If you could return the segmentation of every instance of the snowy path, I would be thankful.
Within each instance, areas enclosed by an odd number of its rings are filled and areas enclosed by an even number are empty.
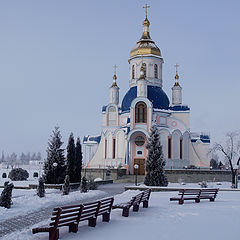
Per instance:
[[[59,205],[68,205],[72,204],[79,203],[79,201],[71,201],[69,202],[64,204],[58,203],[57,202],[48,207],[39,209],[36,211],[26,214],[20,216],[16,216],[11,218],[6,219],[5,221],[1,221],[0,230],[0,238],[6,235],[15,231],[20,231],[25,228],[31,228],[33,225],[45,220],[49,219],[51,215],[53,207],[55,207]],[[118,193],[122,193],[124,190],[124,185],[122,184],[109,184],[107,185],[99,186],[99,190],[103,191],[92,197],[84,199],[80,202],[82,203],[96,200],[100,198],[114,195]],[[59,196],[60,198],[60,193]]]

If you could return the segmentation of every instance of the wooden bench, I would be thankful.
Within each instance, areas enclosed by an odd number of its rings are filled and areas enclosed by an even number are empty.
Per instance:
[[[151,189],[148,189],[144,190],[142,200],[141,198],[141,202],[143,203],[143,208],[148,208],[148,202],[150,197],[151,191]]]
[[[142,192],[133,197],[132,198],[131,200],[125,203],[117,204],[112,206],[112,209],[116,209],[118,208],[123,209],[122,214],[122,216],[127,217],[129,216],[129,209],[130,209],[132,205],[133,207],[133,211],[137,212],[139,210],[139,206],[141,202],[144,192]]]
[[[180,203],[178,204],[183,204],[185,200],[193,200],[197,203],[199,203],[201,199],[209,199],[210,201],[214,201],[218,192],[218,189],[180,189],[178,195],[180,196],[178,197],[174,197],[170,198],[170,201],[177,201]]]
[[[80,219],[81,214],[84,207],[82,204],[78,205],[67,206],[55,208],[54,207],[53,211],[50,224],[49,223],[49,227],[41,228],[33,228],[31,233],[35,234],[41,232],[49,232],[49,240],[57,240],[59,237],[59,227],[68,226],[69,228],[69,232],[77,232],[78,230],[78,223]]]
[[[78,230],[78,225],[80,221],[83,221],[88,220],[88,226],[94,227],[96,226],[97,216],[98,216],[101,203],[101,201],[97,201],[95,202],[87,203],[83,204],[70,206],[66,206],[55,208],[53,210],[51,221],[49,225],[49,227],[41,228],[36,228],[32,229],[32,233],[35,234],[41,232],[49,232],[49,240],[55,240],[59,239],[59,228],[64,226],[68,226],[69,228],[69,232],[75,232],[75,234]]]
[[[100,208],[98,214],[98,216],[102,215],[102,221],[105,222],[109,222],[110,220],[110,215],[114,199],[115,198],[111,197],[109,198],[101,199],[100,201],[101,203]]]

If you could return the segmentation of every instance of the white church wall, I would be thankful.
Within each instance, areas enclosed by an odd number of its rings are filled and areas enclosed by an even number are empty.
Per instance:
[[[194,143],[193,142],[193,147],[196,153],[199,157],[199,167],[209,167],[210,165],[210,157],[209,159],[208,154],[209,144],[207,143],[203,143],[202,141],[198,140]]]
[[[172,142],[173,146],[172,144],[173,152],[173,160],[179,160],[180,158],[180,138],[182,135],[180,131],[179,130],[175,130],[172,134]]]
[[[184,124],[186,129],[190,129],[190,113],[188,112],[174,112],[173,114],[172,112],[172,117],[173,117],[179,120]]]
[[[125,147],[126,149],[125,136],[124,131],[121,130],[117,132],[116,137],[116,157],[119,159],[123,159],[125,158],[125,154],[124,154],[126,150]]]
[[[88,167],[93,168],[95,168],[102,167],[104,160],[103,162],[104,156],[104,151],[105,143],[105,139],[104,134],[102,134],[100,143],[99,144],[96,152],[92,159],[88,164]]]
[[[104,113],[102,115],[102,126],[107,126],[107,115],[108,114]]]
[[[167,145],[168,137],[170,134],[170,132],[166,129],[160,129],[159,134],[160,132],[160,139],[161,143],[164,156],[164,157],[167,161],[167,158],[168,154],[167,156],[168,147]]]

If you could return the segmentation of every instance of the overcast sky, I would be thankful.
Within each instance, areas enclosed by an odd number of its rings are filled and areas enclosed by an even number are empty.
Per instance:
[[[39,151],[45,154],[48,139],[55,125],[59,125],[66,146],[69,134],[73,132],[75,137],[89,134],[98,135],[101,130],[101,107],[109,102],[109,88],[112,82],[113,68],[114,63],[118,65],[117,72],[121,100],[128,89],[129,73],[128,59],[130,51],[141,36],[144,11],[142,7],[147,1],[135,0],[108,1],[53,0],[11,0],[5,1],[1,0],[0,5],[0,107],[1,112],[0,131],[0,150],[7,154],[14,151],[18,153]],[[163,88],[171,101],[171,88],[174,82],[174,64],[179,63],[180,84],[183,88],[183,103],[189,105],[191,109],[191,131],[210,132],[212,142],[221,140],[228,131],[239,131],[240,112],[239,108],[240,74],[240,0],[204,0],[198,1],[188,0],[148,1],[149,7],[150,33],[152,38],[161,50],[164,59],[163,74]]]

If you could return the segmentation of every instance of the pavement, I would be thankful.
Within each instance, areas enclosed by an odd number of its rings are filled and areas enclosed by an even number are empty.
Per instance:
[[[49,206],[51,207],[44,208],[26,215],[19,216],[9,219],[5,221],[1,222],[0,231],[0,239],[4,239],[4,236],[11,233],[15,231],[20,231],[24,229],[25,228],[31,228],[33,225],[45,220],[48,220],[50,217],[54,206]],[[130,184],[122,183],[115,183],[111,184],[100,185],[97,190],[100,190],[106,193],[106,197],[111,196],[115,196],[113,195],[119,194],[125,191],[124,186],[128,185]],[[97,200],[97,197],[93,197],[95,198],[88,199],[87,202]],[[76,202],[72,202],[68,205],[72,204],[72,205],[76,204]]]

